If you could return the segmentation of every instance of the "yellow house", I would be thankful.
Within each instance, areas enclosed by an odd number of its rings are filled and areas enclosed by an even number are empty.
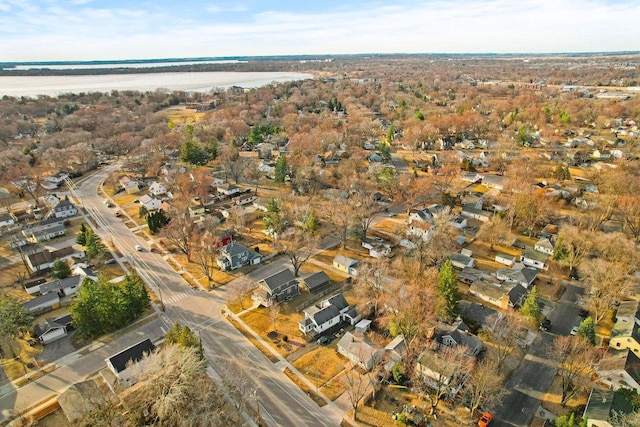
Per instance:
[[[621,303],[618,309],[616,323],[611,333],[610,343],[610,347],[619,350],[630,349],[636,356],[640,356],[640,302],[636,301],[627,301]]]

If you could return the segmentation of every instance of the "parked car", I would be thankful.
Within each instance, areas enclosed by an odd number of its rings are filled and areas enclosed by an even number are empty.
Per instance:
[[[321,336],[318,340],[318,343],[321,345],[325,345],[329,343],[330,341],[329,337],[325,336]]]
[[[580,317],[584,318],[588,317],[589,313],[589,311],[585,309],[581,309],[578,314]]]
[[[571,329],[570,334],[570,335],[574,336],[575,335],[578,333],[579,327],[580,326],[575,326]]]
[[[478,427],[488,427],[490,424],[493,418],[491,413],[487,412],[486,412],[481,415],[481,416],[478,422]]]
[[[139,245],[135,245],[135,250],[141,252],[143,251],[143,248]]]
[[[397,213],[393,212],[390,212],[388,215],[388,217],[392,218],[397,216]]]
[[[515,241],[512,246],[513,246],[520,249],[526,249],[526,245],[524,243],[517,241]]]
[[[122,215],[120,211],[116,211],[115,214],[116,217],[121,217],[121,215]]]
[[[112,258],[105,261],[105,265],[109,265],[117,263],[116,262],[116,260]]]

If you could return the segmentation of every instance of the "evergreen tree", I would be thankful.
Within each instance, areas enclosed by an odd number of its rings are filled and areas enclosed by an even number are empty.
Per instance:
[[[267,206],[267,211],[264,213],[263,220],[265,228],[270,234],[274,236],[274,240],[276,239],[278,234],[281,233],[284,228],[284,222],[281,216],[281,209],[279,199],[271,198]]]
[[[140,205],[139,209],[138,210],[138,214],[139,218],[143,218],[147,216],[149,212],[147,208],[143,205]]]
[[[129,275],[121,283],[111,283],[104,276],[100,276],[97,282],[85,277],[80,289],[72,300],[70,310],[74,326],[81,335],[91,338],[120,329],[139,317],[149,305],[149,298],[145,287],[141,280],[135,275]]]
[[[156,234],[160,229],[169,223],[169,219],[166,215],[162,209],[151,213],[147,215],[146,219],[149,230],[152,234]]]
[[[209,160],[213,160],[217,159],[218,155],[218,142],[214,140],[210,140],[206,147],[206,151]]]
[[[455,319],[457,312],[457,305],[460,299],[457,282],[457,276],[450,260],[448,259],[441,267],[438,274],[438,279],[437,290],[439,298],[439,314],[443,320],[449,322]]]
[[[182,144],[180,152],[180,161],[184,163],[188,163],[195,166],[201,166],[207,164],[207,155],[204,151],[200,146],[200,145],[191,139],[186,139]]]
[[[67,263],[59,259],[56,259],[53,264],[51,274],[53,278],[60,279],[68,278],[71,274],[71,270]]]
[[[106,251],[106,247],[101,240],[98,235],[89,229],[86,234],[86,240],[84,248],[86,257],[90,260],[98,258],[103,255]]]
[[[201,340],[198,335],[187,326],[182,326],[176,321],[165,337],[166,344],[176,344],[181,347],[191,347],[196,349],[197,353],[202,360],[204,357],[204,351]]]
[[[589,341],[592,345],[596,345],[595,323],[592,317],[587,317],[580,323],[579,328],[577,334],[583,337]]]
[[[83,223],[82,223],[79,231],[76,237],[76,243],[82,246],[85,246],[86,244],[87,226]]]
[[[262,130],[259,126],[254,125],[250,129],[249,134],[247,139],[250,144],[255,145],[259,144],[263,142],[264,142],[264,136]]]
[[[525,299],[520,310],[523,315],[530,318],[535,322],[538,322],[542,317],[542,312],[540,306],[538,302],[538,292],[536,286],[533,286],[528,294]]]
[[[274,174],[275,182],[280,183],[284,183],[286,179],[288,172],[288,168],[286,158],[285,156],[280,156],[276,162]]]

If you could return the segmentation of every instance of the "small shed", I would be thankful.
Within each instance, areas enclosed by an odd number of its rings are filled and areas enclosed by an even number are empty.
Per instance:
[[[307,277],[302,281],[304,285],[310,293],[315,293],[327,286],[331,283],[330,277],[323,271],[319,271],[314,273]]]
[[[508,254],[502,252],[498,252],[495,257],[495,261],[497,262],[508,266],[511,267],[515,264],[516,260],[516,256]]]
[[[362,333],[362,334],[366,333],[369,329],[372,322],[371,320],[367,319],[361,319],[355,326],[356,331]]]

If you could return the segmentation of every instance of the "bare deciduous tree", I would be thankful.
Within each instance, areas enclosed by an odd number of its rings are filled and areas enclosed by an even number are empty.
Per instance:
[[[464,387],[464,391],[469,400],[470,404],[471,413],[474,413],[480,406],[484,409],[491,409],[498,403],[507,391],[502,384],[504,379],[500,373],[498,364],[495,359],[485,359],[475,365],[467,382]]]
[[[488,319],[485,331],[489,337],[489,341],[495,344],[489,348],[491,358],[495,360],[498,368],[502,366],[504,362],[517,344],[518,340],[522,339],[527,332],[525,325],[526,321],[516,312],[511,311],[504,313],[497,313],[493,315]]]
[[[558,373],[561,377],[562,381],[562,396],[561,403],[563,406],[573,397],[582,390],[588,388],[591,384],[590,376],[599,358],[597,350],[591,344],[588,340],[580,336],[561,336],[554,339],[552,348],[550,350],[549,356],[551,360],[558,361]]]
[[[626,270],[621,263],[615,263],[599,259],[590,259],[582,262],[580,270],[587,287],[587,291],[584,298],[585,302],[591,307],[594,313],[594,320],[597,324],[605,317],[608,312],[614,308],[616,303],[622,300],[629,289],[630,284],[625,278],[627,274]]]

